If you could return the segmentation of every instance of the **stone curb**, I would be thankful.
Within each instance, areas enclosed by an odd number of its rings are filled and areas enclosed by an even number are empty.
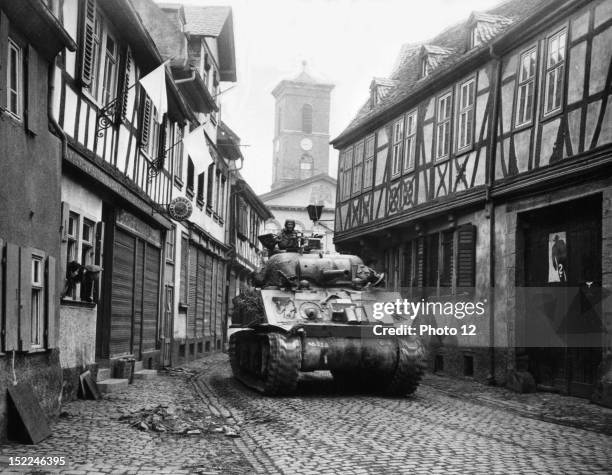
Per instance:
[[[421,385],[426,386],[430,389],[434,390],[447,396],[455,399],[459,399],[472,404],[477,405],[481,404],[496,409],[501,409],[528,418],[550,423],[579,429],[605,435],[610,435],[610,433],[588,424],[577,421],[564,420],[543,414],[537,411],[531,411],[518,407],[514,404],[505,402],[492,398],[484,398],[480,396],[474,396],[473,394],[469,396],[446,390],[430,385],[425,382],[421,382]]]
[[[242,430],[240,426],[245,422],[242,416],[236,411],[226,408],[220,400],[215,391],[208,383],[205,379],[205,371],[200,371],[195,375],[191,381],[194,387],[195,391],[207,405],[211,413],[220,417],[224,417],[234,430],[240,434],[239,437],[234,439],[234,443],[243,456],[251,465],[257,474],[282,474],[282,472],[275,466],[273,462],[263,451],[254,452],[258,445],[256,441],[250,437],[246,431]]]

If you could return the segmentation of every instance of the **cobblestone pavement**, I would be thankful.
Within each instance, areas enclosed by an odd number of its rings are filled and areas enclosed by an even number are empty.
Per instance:
[[[34,447],[14,444],[0,445],[0,467],[6,469],[9,456],[66,456],[67,465],[54,471],[71,474],[127,473],[272,474],[305,474],[486,473],[565,474],[612,473],[612,436],[597,432],[601,427],[588,423],[608,415],[607,410],[593,407],[582,421],[589,430],[537,420],[533,414],[554,414],[553,410],[541,409],[556,404],[569,405],[576,414],[589,403],[579,400],[537,399],[540,395],[518,396],[505,395],[504,390],[429,375],[413,397],[396,399],[354,394],[337,394],[330,376],[325,371],[304,376],[294,397],[266,398],[240,384],[231,377],[227,355],[219,354],[192,363],[185,372],[162,373],[156,380],[136,382],[126,390],[109,395],[102,401],[76,401],[64,405],[64,415],[52,424],[53,436]],[[124,417],[161,406],[171,413],[176,407],[188,423],[196,424],[201,433],[189,436],[138,430]],[[53,470],[40,470],[25,473],[49,473]],[[2,473],[24,473],[16,470]]]
[[[102,401],[75,401],[63,405],[63,415],[51,424],[53,435],[36,446],[5,444],[0,446],[0,469],[4,473],[40,473],[93,474],[106,473],[121,474],[185,474],[189,473],[212,474],[240,474],[253,473],[253,469],[241,453],[235,439],[228,437],[221,431],[228,421],[204,402],[188,374],[161,374],[156,379],[145,381],[135,381],[128,389],[105,395]],[[200,434],[188,435],[142,431],[130,425],[129,420],[120,420],[121,416],[130,416],[141,410],[153,409],[161,405],[170,408],[179,408],[179,414],[190,422],[194,421],[200,428]],[[18,456],[51,457],[65,456],[67,464],[61,468],[35,467],[31,470],[8,470],[9,458]]]
[[[331,376],[323,372],[306,377],[300,384],[297,396],[285,398],[266,398],[246,388],[231,378],[226,355],[218,355],[200,362],[201,374],[198,380],[204,392],[221,402],[241,427],[241,439],[251,451],[254,468],[263,473],[305,474],[432,473],[436,474],[467,473],[499,474],[514,473],[536,474],[545,473],[557,474],[612,473],[612,437],[596,432],[551,423],[524,416],[502,408],[477,403],[451,396],[429,385],[422,385],[414,396],[401,399],[382,398],[369,395],[339,395],[334,392]]]

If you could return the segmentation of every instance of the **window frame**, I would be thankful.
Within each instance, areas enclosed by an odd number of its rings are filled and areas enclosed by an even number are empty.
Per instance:
[[[453,98],[453,93],[452,89],[439,95],[436,99],[436,105],[435,126],[434,131],[435,135],[434,148],[434,162],[442,162],[450,157],[452,137]],[[445,142],[445,153],[441,154],[438,154],[440,139],[440,127],[445,125],[444,129],[448,136]],[[447,100],[450,107],[449,114],[442,119],[440,117],[440,105],[443,100]]]
[[[476,77],[473,76],[463,81],[458,84],[457,104],[456,137],[455,139],[457,152],[459,153],[471,150],[474,145],[475,123],[476,97]],[[472,86],[471,90],[471,94],[468,99],[472,100],[464,107],[462,104],[463,95],[466,85],[469,89],[470,84]],[[461,144],[462,128],[462,117],[466,118],[466,126],[471,124],[470,128],[464,132],[466,132],[465,137],[467,142]],[[453,115],[453,111],[451,109],[451,119]]]
[[[343,200],[349,199],[350,195],[352,180],[353,157],[354,153],[354,148],[352,145],[346,149],[344,153],[343,168],[342,183],[341,196]]]
[[[24,48],[16,41],[10,37],[8,38],[7,57],[6,96],[7,103],[6,106],[6,112],[15,119],[21,122],[24,116],[25,98],[25,93],[24,82],[25,78],[24,63]],[[17,111],[12,111],[11,96],[15,94]],[[15,84],[16,90],[12,86],[11,76],[15,66],[16,67]],[[11,58],[12,50],[16,55],[16,60],[17,64],[13,65]]]
[[[165,261],[170,264],[174,264],[175,260],[176,238],[176,228],[177,227],[173,226],[166,231],[165,248]]]
[[[416,167],[416,147],[418,124],[418,109],[415,109],[405,114],[404,137],[404,147],[402,161],[402,169],[404,173],[412,172]],[[409,121],[412,117],[413,129],[408,129]],[[412,162],[410,166],[408,166],[409,160],[412,157]],[[411,151],[411,157],[407,156]]]
[[[46,297],[46,281],[45,270],[46,256],[42,251],[33,250],[31,256],[31,277],[30,282],[31,286],[30,317],[30,348],[34,350],[39,350],[44,349],[45,343],[46,311],[46,307],[45,303]],[[36,328],[36,334],[37,342],[32,338],[35,331],[34,317],[35,308],[38,309],[36,319],[37,323]],[[39,281],[34,279],[36,263],[38,264]],[[35,295],[37,295],[37,304],[35,307]]]
[[[354,145],[353,158],[353,168],[351,190],[351,195],[356,196],[361,193],[363,186],[363,177],[365,154],[365,139],[362,139]]]
[[[402,114],[401,118],[397,119],[393,122],[392,131],[391,156],[391,177],[396,177],[400,175],[402,170],[403,149],[404,133],[404,117]]]
[[[513,123],[515,128],[527,126],[533,123],[537,100],[537,80],[539,57],[537,44],[535,44],[526,49],[519,54],[519,61],[517,68],[515,99],[515,115]],[[525,91],[524,87],[529,85],[531,83],[532,91],[531,110],[527,119],[519,122],[519,118],[524,118],[520,110],[520,102],[522,95],[522,91]],[[528,77],[525,79],[521,79],[523,60],[527,55],[534,55],[534,62],[533,75]],[[526,118],[527,114],[524,115]]]
[[[479,24],[475,23],[471,26],[470,30],[469,41],[469,48],[467,49],[472,49],[483,44],[483,41],[479,38],[478,31],[478,25]]]
[[[568,27],[565,25],[546,37],[545,42],[545,52],[542,67],[543,71],[542,86],[543,90],[542,99],[542,118],[547,118],[562,112],[565,106],[565,77],[568,48]],[[550,74],[554,71],[559,71],[558,85],[560,90],[559,94],[559,104],[557,107],[547,110],[549,80]],[[556,37],[560,37],[564,35],[563,50],[563,59],[554,64],[551,68],[549,65],[549,57],[551,41]],[[558,48],[557,52],[561,51]]]
[[[374,158],[376,155],[376,134],[369,134],[364,140],[364,156],[363,177],[362,182],[363,184],[362,189],[365,190],[371,189],[373,185],[374,173]],[[371,150],[371,155],[368,154],[368,145],[371,141],[372,145]],[[370,178],[366,183],[366,178]]]
[[[428,55],[427,54],[423,54],[420,59],[420,76],[421,78],[425,78],[429,76],[431,72],[431,70],[428,59]]]

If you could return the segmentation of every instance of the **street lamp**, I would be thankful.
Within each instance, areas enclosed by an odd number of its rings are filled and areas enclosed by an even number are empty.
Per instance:
[[[306,207],[310,220],[315,224],[320,218],[322,213],[323,207],[323,205],[313,205],[311,204]]]

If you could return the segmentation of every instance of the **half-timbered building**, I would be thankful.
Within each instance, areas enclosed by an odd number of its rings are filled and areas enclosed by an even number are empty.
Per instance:
[[[404,45],[390,78],[372,80],[370,97],[350,124],[332,143],[340,150],[335,241],[338,246],[363,254],[370,262],[387,270],[387,284],[407,296],[437,300],[486,302],[487,313],[478,320],[475,334],[430,339],[430,362],[432,369],[528,388],[534,384],[612,404],[605,374],[610,372],[610,302],[601,296],[612,283],[611,161],[612,117],[608,103],[611,87],[612,4],[606,1],[552,1],[512,0],[484,13],[478,12],[422,45]],[[438,315],[431,317],[439,327],[448,323]]]
[[[52,83],[54,58],[65,48],[74,50],[76,45],[52,14],[47,2],[39,0],[26,0],[19,2],[0,1],[0,161],[2,165],[0,176],[0,391],[0,439],[7,436],[8,388],[13,388],[14,393],[31,393],[48,416],[56,414],[59,409],[58,395],[62,389],[58,347],[59,323],[60,255],[60,211],[57,205],[60,196],[61,142],[50,130],[55,124],[49,121],[49,106],[52,101]]]

